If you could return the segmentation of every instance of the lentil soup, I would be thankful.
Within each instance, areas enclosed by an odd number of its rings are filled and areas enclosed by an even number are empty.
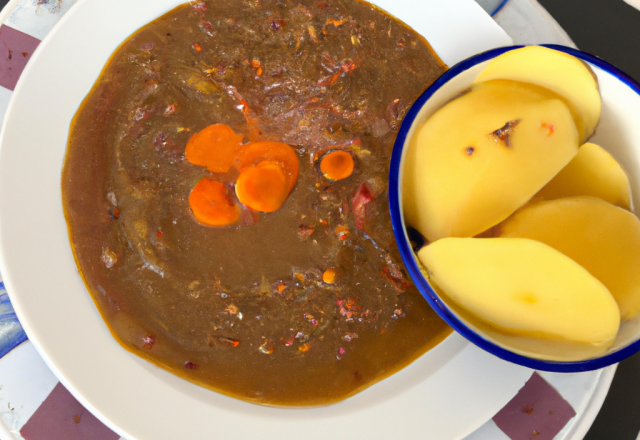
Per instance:
[[[113,336],[126,349],[175,374],[200,385],[243,400],[269,405],[310,406],[337,402],[400,370],[451,333],[408,279],[396,247],[387,206],[387,177],[389,161],[398,126],[409,106],[446,69],[423,38],[403,24],[367,3],[352,0],[215,0],[183,5],[136,32],[115,52],[73,119],[62,179],[63,204],[75,258],[88,289]]]

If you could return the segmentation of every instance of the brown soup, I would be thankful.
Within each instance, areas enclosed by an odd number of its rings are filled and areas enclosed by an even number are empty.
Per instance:
[[[337,402],[394,373],[440,342],[450,332],[407,278],[395,244],[387,206],[387,175],[391,151],[402,117],[420,93],[446,69],[422,37],[370,4],[352,0],[215,0],[183,5],[136,32],[115,52],[76,115],[72,125],[62,183],[64,209],[77,265],[110,331],[126,349],[187,380],[237,398],[261,404],[310,406]],[[207,227],[195,220],[189,205],[190,190],[205,176],[232,187],[239,172],[212,173],[185,160],[185,146],[192,135],[213,124],[227,124],[247,142],[278,141],[293,147],[301,165],[296,185],[280,210],[261,214],[243,206],[239,221],[227,227]],[[346,151],[354,158],[354,171],[343,180],[329,181],[320,169],[321,158],[336,150]]]

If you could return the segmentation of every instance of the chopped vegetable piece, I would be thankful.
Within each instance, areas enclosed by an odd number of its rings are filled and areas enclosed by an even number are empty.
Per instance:
[[[367,204],[375,199],[371,186],[368,182],[363,182],[352,199],[352,208],[355,220],[356,227],[362,230],[364,227],[366,219],[366,204]]]
[[[153,347],[156,341],[155,337],[151,336],[152,335],[148,335],[143,338],[142,339],[142,348],[145,350],[151,350]]]
[[[335,181],[341,180],[351,176],[354,170],[354,160],[351,154],[345,151],[333,151],[324,156],[320,164],[320,168],[325,178]]]
[[[234,162],[234,156],[237,150],[241,145],[244,136],[235,133],[228,125],[220,124],[214,124],[193,135],[188,142],[186,147],[185,154],[187,160],[193,164],[205,167],[211,172],[220,173],[227,173]]]
[[[189,197],[189,204],[197,221],[206,226],[226,226],[234,223],[240,218],[240,208],[236,202],[229,197],[227,187],[222,183],[208,178],[204,178],[194,187]]]
[[[289,193],[287,180],[284,172],[280,164],[274,161],[268,160],[261,162],[256,166],[244,168],[238,178],[236,185],[236,193],[240,202],[251,209],[262,212],[273,212],[280,208],[286,199]]]
[[[236,155],[237,159],[237,168],[242,173],[244,169],[255,166],[264,161],[271,161],[277,163],[281,168],[286,179],[288,189],[287,194],[293,189],[297,180],[299,169],[299,161],[295,151],[289,145],[279,142],[257,142],[246,145],[239,149]]]
[[[267,339],[259,348],[259,351],[265,354],[272,354],[275,350],[275,346],[272,340]]]
[[[328,268],[323,274],[322,278],[325,283],[332,284],[336,282],[336,278],[337,272],[334,268]]]

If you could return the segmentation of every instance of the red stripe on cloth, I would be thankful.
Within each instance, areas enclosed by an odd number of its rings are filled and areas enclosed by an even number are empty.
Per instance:
[[[13,91],[27,63],[41,41],[27,34],[3,24],[0,27],[0,85],[12,91]]]
[[[25,440],[117,440],[121,437],[108,428],[80,404],[59,382],[53,390],[20,431]]]
[[[534,373],[518,393],[493,419],[497,426],[512,440],[552,440],[576,414],[574,410],[566,400],[547,382],[538,374],[538,373]]]

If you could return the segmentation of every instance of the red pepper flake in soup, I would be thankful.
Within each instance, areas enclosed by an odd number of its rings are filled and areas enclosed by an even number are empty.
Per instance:
[[[300,224],[298,230],[298,235],[301,237],[308,237],[313,234],[314,230],[315,229],[311,228],[308,224]]]
[[[364,229],[366,218],[366,204],[367,204],[375,199],[372,189],[369,183],[365,181],[359,187],[351,201],[352,209],[354,215],[356,227],[360,229]]]
[[[145,350],[151,350],[151,349],[154,345],[156,341],[155,337],[148,335],[141,339],[143,344],[142,347]]]
[[[316,327],[318,326],[318,322],[314,317],[312,314],[304,313],[304,318],[313,326],[311,327]]]
[[[286,26],[286,21],[282,19],[275,19],[277,20],[273,20],[270,24],[271,29],[274,31],[278,31],[282,29]]]
[[[384,268],[381,272],[382,276],[392,283],[392,284],[400,294],[412,285],[396,267],[389,266]]]
[[[120,210],[119,212],[118,208],[114,207],[113,209],[109,210],[109,214],[112,219],[116,220],[120,218]]]
[[[207,7],[205,3],[201,1],[200,2],[196,2],[192,3],[192,7],[195,12],[204,14],[207,10]]]
[[[202,47],[197,43],[194,43],[192,46],[194,50],[198,51],[196,52],[200,52],[202,51]]]
[[[340,240],[346,240],[346,239],[349,235],[350,231],[347,225],[339,225],[335,227],[335,232]]]
[[[291,337],[285,340],[284,341],[284,345],[288,347],[293,345],[295,340],[295,336],[291,336]]]
[[[185,368],[192,370],[197,370],[198,368],[198,367],[195,363],[191,362],[186,362],[184,365]]]

